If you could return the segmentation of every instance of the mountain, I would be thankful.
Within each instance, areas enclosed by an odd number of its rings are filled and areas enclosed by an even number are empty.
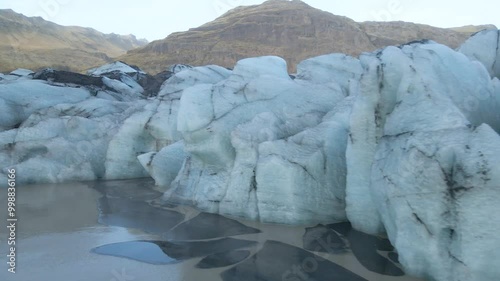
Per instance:
[[[133,35],[104,34],[91,28],[61,26],[38,17],[27,17],[10,10],[0,10],[0,72],[7,72],[19,68],[37,69],[43,67],[50,67],[75,71],[80,71],[112,61],[111,57],[116,57],[124,54],[129,50],[146,45],[147,41],[138,39]]]
[[[361,52],[370,51],[390,45],[397,45],[426,38],[456,48],[478,29],[468,31],[438,28],[426,25],[401,22],[369,22],[359,23],[346,17],[334,15],[312,7],[301,1],[270,0],[259,5],[240,7],[234,9],[213,21],[185,32],[174,33],[163,40],[155,41],[144,47],[130,51],[119,59],[128,63],[137,65],[149,72],[159,72],[165,70],[166,66],[176,63],[185,63],[195,65],[215,64],[230,67],[242,58],[266,55],[276,55],[286,59],[290,71],[294,71],[297,63],[309,57],[336,52],[358,56]]]

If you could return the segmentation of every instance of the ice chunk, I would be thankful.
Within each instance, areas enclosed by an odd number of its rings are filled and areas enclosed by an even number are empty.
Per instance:
[[[169,187],[171,183],[176,177],[180,170],[184,162],[189,155],[184,150],[184,146],[182,142],[178,142],[164,148],[158,153],[153,152],[141,155],[138,158],[142,165],[155,180],[156,184],[161,187]]]
[[[25,77],[33,74],[35,73],[31,70],[25,69],[20,68],[22,69],[13,70],[15,71],[10,72],[10,76],[11,75],[22,77]]]
[[[137,158],[140,155],[150,152],[155,151],[157,146],[156,140],[147,132],[146,127],[149,121],[157,108],[158,104],[149,104],[138,111],[125,120],[123,124],[111,140],[107,152],[105,165],[106,171],[105,178],[109,180],[120,179],[127,179],[147,177],[147,173]]]
[[[99,76],[103,74],[115,71],[118,71],[124,73],[130,74],[141,73],[145,74],[142,70],[133,67],[127,64],[120,61],[119,61],[109,64],[103,66],[88,70],[86,74],[92,75]]]

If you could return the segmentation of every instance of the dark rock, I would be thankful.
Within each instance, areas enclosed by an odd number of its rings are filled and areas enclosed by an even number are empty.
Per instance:
[[[340,266],[302,249],[276,241],[267,241],[259,252],[245,261],[226,271],[221,274],[223,281],[264,281],[303,280],[331,280],[354,281],[367,281],[367,280]]]
[[[111,79],[118,80],[124,82],[123,75],[126,75],[131,78],[135,80],[144,90],[143,95],[147,97],[152,97],[157,95],[163,83],[174,74],[169,71],[165,71],[158,74],[154,76],[140,72],[140,68],[138,72],[130,73],[125,73],[118,71],[113,71],[105,73],[101,75],[107,77]],[[138,69],[136,66],[130,66],[132,67]]]
[[[331,254],[335,254],[345,252],[348,247],[342,238],[334,231],[330,229],[323,225],[319,225],[311,228],[306,228],[306,232],[303,237],[303,245],[304,249],[311,251],[327,253]]]
[[[169,79],[169,78],[173,76],[174,73],[170,71],[166,70],[155,75],[154,78],[158,80],[158,81],[162,81],[162,83]]]
[[[101,77],[95,77],[67,71],[61,71],[50,69],[44,69],[39,71],[34,74],[33,79],[40,80],[44,80],[46,81],[58,83],[73,84],[81,86],[88,86],[103,87],[105,86],[103,82]]]
[[[421,44],[428,44],[432,41],[428,39],[423,39],[421,40],[416,40],[402,44],[399,46],[397,47],[401,48],[408,45]]]
[[[122,198],[113,198],[106,196],[104,196],[99,199],[99,209],[100,213],[99,218],[99,223],[107,225],[117,226],[140,229],[149,233],[162,234],[168,231],[173,227],[183,221],[184,215],[175,211],[154,207],[145,202],[138,201]]]
[[[166,71],[160,73],[154,76],[144,73],[139,67],[132,65],[128,65],[138,72],[125,73],[118,70],[112,71],[96,76],[92,76],[66,71],[56,70],[47,68],[39,71],[33,75],[33,79],[49,81],[55,83],[73,84],[75,85],[89,87],[95,87],[113,91],[115,90],[106,87],[102,80],[102,77],[106,77],[111,79],[120,81],[127,84],[125,77],[131,78],[137,82],[144,90],[143,95],[149,97],[157,95],[164,81],[172,76],[172,72]]]
[[[154,76],[147,74],[143,75],[139,78],[138,82],[144,89],[144,95],[148,97],[156,96],[159,92],[162,85],[165,81],[173,75],[173,73],[169,71],[164,71]]]
[[[225,238],[220,240],[201,242],[176,242],[154,241],[136,241],[117,243],[101,246],[93,249],[91,252],[103,255],[107,255],[127,258],[143,262],[154,264],[170,264],[193,258],[206,256],[230,251],[256,245],[257,243],[253,241],[240,240],[229,238]]]
[[[260,230],[245,225],[235,220],[231,219],[215,214],[202,213],[192,219],[177,226],[165,234],[165,238],[169,240],[203,240],[224,237],[246,234],[260,233]]]
[[[232,251],[221,253],[214,254],[206,257],[199,262],[196,266],[197,268],[208,269],[224,267],[236,264],[244,260],[250,256],[250,251],[244,250],[238,250],[236,251]]]
[[[369,270],[381,274],[391,276],[401,276],[405,275],[403,271],[388,259],[377,252],[380,248],[387,249],[394,247],[387,247],[387,241],[383,241],[381,238],[363,233],[352,229],[350,223],[340,223],[336,224],[332,224],[327,226],[343,235],[348,239],[353,253],[362,265]]]

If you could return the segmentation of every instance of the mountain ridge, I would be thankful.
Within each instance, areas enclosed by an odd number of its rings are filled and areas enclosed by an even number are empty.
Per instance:
[[[455,49],[473,34],[482,29],[496,29],[494,25],[469,26],[450,28],[437,28],[429,25],[398,21],[390,22],[377,22],[371,21],[357,22],[347,17],[337,15],[317,9],[301,1],[270,0],[258,5],[236,7],[214,20],[184,32],[175,32],[165,38],[148,43],[143,39],[138,39],[133,35],[105,34],[91,28],[75,26],[63,26],[47,21],[40,17],[27,17],[10,9],[0,10],[0,72],[8,72],[18,68],[38,69],[48,67],[79,72],[118,60],[137,66],[152,74],[163,72],[171,65],[176,64],[204,65],[215,64],[230,68],[240,59],[266,55],[274,55],[282,57],[286,60],[290,72],[294,72],[298,62],[311,57],[332,53],[343,53],[354,56],[391,45],[400,45],[414,40],[430,39]]]
[[[239,59],[265,55],[274,55],[282,57],[288,62],[290,72],[294,72],[297,63],[307,58],[330,53],[344,53],[354,56],[390,45],[399,45],[413,40],[431,39],[455,49],[478,30],[467,32],[435,27],[428,25],[403,22],[357,22],[345,16],[340,16],[314,8],[301,1],[271,0],[259,5],[237,7],[227,12],[215,20],[184,32],[173,33],[164,39],[154,41],[145,46],[129,51],[119,59],[131,64],[137,65],[149,72],[155,73],[163,71],[168,65],[179,63],[198,65],[215,64],[231,68]]]
[[[147,42],[142,39],[138,39],[133,35],[104,34],[92,28],[73,26],[62,26],[39,17],[28,17],[9,9],[0,9],[0,72],[7,72],[17,68],[26,68],[35,69],[45,67],[51,67],[76,71],[82,71],[86,69],[113,61],[113,57],[119,56],[134,48],[144,46]]]

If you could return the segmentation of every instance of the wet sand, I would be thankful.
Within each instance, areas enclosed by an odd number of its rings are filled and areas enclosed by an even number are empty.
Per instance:
[[[161,208],[155,206],[156,200],[162,193],[153,190],[150,179],[101,183],[97,182],[17,187],[18,215],[17,244],[17,274],[7,273],[6,257],[7,245],[7,229],[0,226],[0,280],[27,281],[49,280],[60,281],[125,281],[142,280],[181,281],[259,280],[319,280],[417,281],[422,279],[405,276],[389,276],[398,272],[399,265],[385,258],[396,254],[387,246],[372,250],[363,244],[379,238],[364,236],[356,232],[340,233],[338,226],[324,226],[310,230],[308,235],[328,235],[325,241],[331,242],[331,236],[342,246],[339,251],[326,251],[322,248],[304,250],[304,241],[315,241],[315,236],[304,238],[307,228],[265,224],[249,221],[237,221],[199,212],[190,207],[172,206]],[[0,208],[7,207],[5,190],[0,190]],[[6,224],[5,211],[1,210],[1,220]],[[388,276],[373,271],[388,272]],[[159,260],[165,263],[154,264]]]

